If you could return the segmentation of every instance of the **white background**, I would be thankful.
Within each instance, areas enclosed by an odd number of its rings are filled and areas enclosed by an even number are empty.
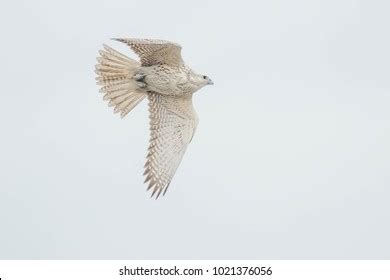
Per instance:
[[[0,259],[214,259],[266,258],[271,259],[366,259],[390,257],[390,202],[390,151],[389,8],[388,1],[360,0],[185,1],[60,1],[37,0],[33,1],[2,1],[0,5],[1,62],[0,144]],[[108,40],[113,37],[133,37],[167,39],[183,45],[183,58],[198,72],[210,76],[216,84],[199,91],[193,98],[200,120],[196,134],[166,196],[156,201],[149,198],[142,176],[148,140],[147,102],[140,105],[123,120],[111,112],[95,85],[94,65],[98,49],[105,43],[135,58],[125,45]]]

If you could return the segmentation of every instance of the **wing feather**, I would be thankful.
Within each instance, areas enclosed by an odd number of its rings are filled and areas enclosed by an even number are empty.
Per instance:
[[[160,64],[180,65],[184,64],[183,60],[181,56],[181,46],[175,43],[163,40],[141,39],[128,39],[116,38],[112,39],[127,44],[140,58],[142,66],[148,66]]]
[[[192,96],[179,97],[181,98],[157,94],[157,93],[148,93],[150,118],[150,143],[145,168],[145,183],[149,182],[148,190],[153,187],[152,196],[156,195],[157,199],[162,192],[164,195],[181,161],[186,149],[192,138],[196,128],[198,121],[196,113],[193,108],[192,101]]]

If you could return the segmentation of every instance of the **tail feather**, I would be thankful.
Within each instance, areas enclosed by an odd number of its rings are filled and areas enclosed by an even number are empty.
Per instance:
[[[124,65],[123,66],[123,61],[111,60],[102,56],[103,57],[98,57],[97,60],[100,64],[100,65],[105,66],[119,68],[125,68],[126,64]],[[101,50],[99,53],[101,56],[102,54],[106,56]]]
[[[99,51],[100,57],[97,58],[98,64],[96,65],[95,72],[97,75],[96,80],[98,85],[101,86],[100,92],[104,94],[103,100],[109,100],[109,106],[114,106],[114,113],[120,112],[122,118],[128,114],[131,110],[145,98],[146,92],[138,86],[133,78],[134,74],[140,68],[140,63],[128,57],[105,45],[104,44],[104,49]]]

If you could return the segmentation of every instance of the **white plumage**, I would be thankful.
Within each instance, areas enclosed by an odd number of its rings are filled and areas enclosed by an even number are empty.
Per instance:
[[[104,95],[104,100],[109,100],[109,106],[114,106],[114,113],[120,112],[122,118],[147,96],[149,101],[150,123],[150,141],[144,174],[146,177],[145,182],[149,182],[148,189],[152,189],[152,195],[158,197],[166,192],[171,181],[194,134],[198,121],[197,116],[192,104],[192,96],[194,92],[206,85],[214,83],[206,76],[197,74],[184,64],[181,54],[181,46],[171,42],[161,40],[139,39],[114,39],[128,45],[140,57],[140,63],[104,45],[104,49],[99,52],[98,62],[96,66],[97,84],[102,86],[100,90]]]

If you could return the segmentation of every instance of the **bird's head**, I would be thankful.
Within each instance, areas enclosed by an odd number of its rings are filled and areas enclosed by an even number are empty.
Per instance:
[[[213,82],[208,76],[199,74],[195,74],[193,77],[193,79],[194,83],[199,87],[197,88],[201,88],[207,85],[211,85],[215,84]]]
[[[203,83],[205,83],[205,85],[214,85],[213,81],[207,76],[206,75],[202,75]]]

